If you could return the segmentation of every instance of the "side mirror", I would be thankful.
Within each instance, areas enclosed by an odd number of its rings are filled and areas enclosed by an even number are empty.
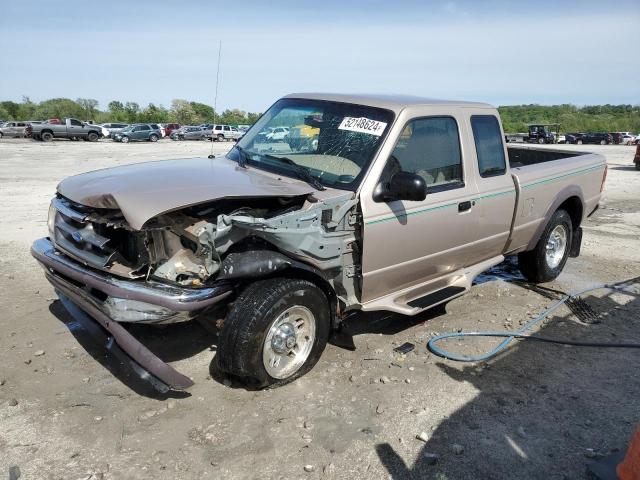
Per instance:
[[[419,175],[403,171],[395,173],[388,182],[382,182],[377,186],[373,196],[374,202],[387,202],[397,200],[421,201],[426,198],[427,188],[425,180]]]

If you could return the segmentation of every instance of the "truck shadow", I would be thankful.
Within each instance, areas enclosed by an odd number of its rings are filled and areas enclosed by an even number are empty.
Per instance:
[[[162,392],[155,388],[152,383],[142,377],[137,371],[130,358],[110,342],[108,333],[93,321],[87,322],[80,317],[74,316],[57,300],[49,306],[50,312],[62,323],[66,326],[81,346],[99,363],[121,382],[137,394],[156,399],[181,398],[191,396],[186,392],[176,391]],[[137,325],[129,327],[129,331],[158,357],[167,362],[189,358],[207,349],[215,350],[216,337],[196,321],[163,326]]]
[[[468,382],[479,391],[477,395],[444,420],[432,431],[410,466],[389,442],[377,444],[375,449],[381,462],[393,479],[466,478],[584,478],[586,465],[592,461],[589,457],[597,457],[625,448],[640,417],[638,402],[640,395],[640,354],[637,349],[572,347],[528,341],[520,341],[486,363],[458,363],[442,359],[436,364],[441,373],[459,382]],[[640,342],[640,295],[636,292],[614,294],[605,290],[597,291],[583,299],[599,316],[599,322],[585,325],[570,313],[554,315],[538,332],[543,336],[581,341],[604,342]],[[454,350],[465,349],[456,343],[446,346]],[[440,455],[437,463],[426,453]],[[472,343],[475,339],[464,339],[462,344]],[[623,306],[617,301],[625,297]]]

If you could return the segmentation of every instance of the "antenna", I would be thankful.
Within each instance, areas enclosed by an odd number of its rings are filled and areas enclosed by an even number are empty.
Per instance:
[[[216,80],[215,90],[214,103],[213,123],[215,128],[216,119],[217,103],[219,80],[220,67],[221,51],[221,47],[222,43],[220,39],[219,45]],[[212,130],[211,143],[211,152],[208,158],[216,158],[213,154],[213,148],[214,140],[213,136],[215,130]]]

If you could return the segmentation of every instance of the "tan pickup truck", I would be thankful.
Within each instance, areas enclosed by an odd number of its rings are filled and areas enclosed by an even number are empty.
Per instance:
[[[134,362],[162,388],[185,389],[193,382],[159,359],[134,338],[124,326],[133,323],[159,324],[201,318],[216,322],[221,329],[215,363],[220,370],[260,387],[284,384],[308,372],[318,360],[330,336],[349,312],[385,310],[413,316],[467,292],[477,274],[517,254],[521,271],[530,281],[543,282],[557,278],[569,257],[579,255],[582,222],[597,209],[606,174],[606,162],[601,155],[505,145],[498,112],[491,105],[410,97],[297,94],[282,98],[271,107],[225,157],[157,161],[85,173],[62,181],[48,213],[49,237],[36,240],[31,250],[65,304],[88,314]],[[269,141],[259,134],[267,128],[309,126],[318,140],[292,147],[285,141]]]

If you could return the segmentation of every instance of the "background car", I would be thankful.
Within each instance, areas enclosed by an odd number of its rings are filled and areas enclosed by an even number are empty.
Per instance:
[[[171,135],[173,131],[179,130],[182,126],[181,124],[175,123],[164,124],[165,133],[167,137]]]
[[[205,133],[205,129],[200,126],[185,126],[175,131],[174,130],[170,136],[171,140],[203,140],[207,138]]]
[[[565,136],[565,143],[570,144],[576,144],[578,139],[581,138],[584,133],[580,133],[575,132],[571,133],[566,133]]]
[[[212,132],[208,137],[213,141],[238,140],[242,135],[240,131],[236,127],[232,127],[229,125],[217,124],[212,126]]]
[[[615,144],[619,144],[623,143],[623,132],[609,132],[612,138],[612,142],[611,143]]]
[[[135,124],[127,127],[113,136],[114,140],[119,142],[126,143],[133,141],[147,141],[156,142],[163,136],[159,128],[153,128],[152,124]]]
[[[595,132],[590,132],[583,135],[578,139],[576,141],[577,144],[599,144],[604,145],[613,143],[613,137],[609,133]]]
[[[129,125],[125,123],[106,123],[101,125],[102,131],[103,136],[112,138],[114,134],[120,132]]]
[[[289,133],[289,127],[275,127],[272,131],[266,134],[266,140],[274,142],[275,141],[284,141]]]
[[[26,128],[28,124],[27,122],[22,122],[10,121],[3,124],[0,128],[0,138],[5,136],[8,137],[24,137],[26,134]]]
[[[161,138],[166,136],[166,132],[164,128],[160,124],[150,123],[152,124],[148,124],[152,129],[157,130],[160,132],[161,136]]]

